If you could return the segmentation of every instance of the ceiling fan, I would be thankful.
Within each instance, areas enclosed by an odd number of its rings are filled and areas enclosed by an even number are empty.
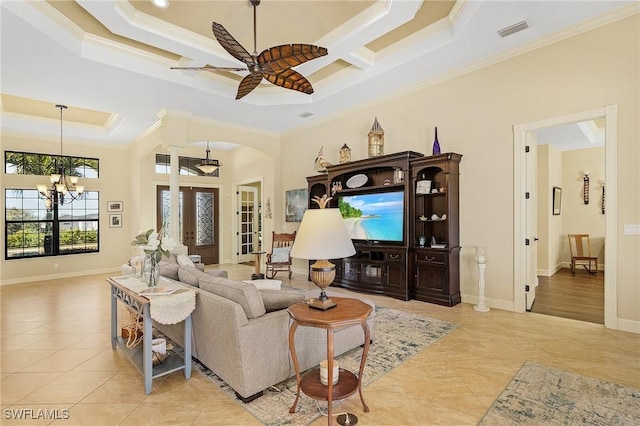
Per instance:
[[[236,99],[240,99],[255,89],[264,78],[275,85],[309,94],[314,92],[312,85],[304,76],[291,68],[310,60],[327,55],[327,48],[306,44],[288,44],[272,47],[263,51],[258,56],[256,48],[256,8],[262,0],[249,0],[253,8],[254,51],[251,55],[237,42],[221,24],[213,22],[212,27],[213,34],[224,49],[231,55],[245,64],[246,68],[234,67],[218,67],[214,66],[192,67],[171,67],[171,69],[194,70],[201,70],[213,72],[220,70],[235,71],[249,71],[250,74],[243,78],[238,88]]]

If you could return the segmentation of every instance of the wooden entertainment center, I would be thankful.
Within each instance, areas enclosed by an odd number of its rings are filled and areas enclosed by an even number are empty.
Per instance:
[[[430,156],[410,151],[406,151],[327,167],[327,173],[307,177],[310,209],[318,207],[310,200],[315,196],[327,195],[334,197],[327,207],[338,208],[339,199],[351,201],[354,196],[366,196],[372,194],[388,194],[403,200],[402,213],[402,228],[398,235],[385,239],[365,238],[361,235],[352,236],[356,252],[353,257],[331,260],[336,266],[336,277],[332,285],[370,293],[382,294],[403,300],[415,299],[447,306],[460,304],[459,267],[459,165],[462,155],[453,152]],[[368,220],[384,220],[384,214],[370,214],[354,220],[359,228]]]

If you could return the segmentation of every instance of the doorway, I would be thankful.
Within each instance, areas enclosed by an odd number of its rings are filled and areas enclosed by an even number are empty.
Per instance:
[[[527,273],[527,267],[531,261],[537,261],[526,257],[531,253],[526,249],[528,213],[527,178],[528,173],[537,173],[537,170],[527,170],[526,146],[531,134],[537,130],[567,123],[580,122],[604,117],[605,125],[605,182],[616,182],[617,174],[617,104],[593,110],[577,113],[514,126],[514,292],[514,298],[513,303],[515,312],[525,312],[527,303],[526,297]],[[617,191],[614,185],[609,185],[607,189],[604,246],[604,255],[609,266],[604,273],[604,325],[609,328],[617,328],[616,252],[617,236],[616,232],[617,200]]]
[[[219,263],[219,192],[217,188],[205,188],[179,187],[179,229],[180,243],[187,246],[189,254],[201,255],[201,263],[206,265]],[[170,190],[168,186],[157,186],[157,218],[158,228],[169,225],[170,218]]]
[[[238,263],[244,263],[253,262],[257,259],[255,253],[261,251],[262,241],[262,224],[260,210],[261,205],[260,200],[260,196],[261,182],[255,182],[237,186],[237,209],[236,213],[237,219],[237,253]]]

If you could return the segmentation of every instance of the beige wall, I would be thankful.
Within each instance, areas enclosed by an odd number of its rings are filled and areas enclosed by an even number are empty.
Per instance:
[[[562,159],[563,203],[562,210],[563,240],[561,256],[564,267],[568,267],[570,263],[570,252],[566,235],[572,233],[586,233],[590,235],[592,255],[598,256],[599,269],[605,263],[604,254],[605,216],[601,212],[601,195],[605,169],[605,147],[584,149],[563,152]],[[590,175],[590,203],[585,205],[583,199],[583,171],[588,171]]]
[[[307,185],[303,177],[313,174],[313,160],[322,145],[328,161],[337,162],[339,149],[345,142],[351,147],[353,160],[366,158],[366,136],[376,115],[385,132],[385,153],[409,150],[430,153],[434,126],[438,127],[441,150],[463,153],[461,165],[461,289],[464,301],[474,301],[477,294],[477,273],[472,262],[474,245],[489,245],[489,261],[486,271],[487,295],[490,305],[507,308],[513,305],[513,204],[514,181],[513,158],[513,125],[589,110],[615,104],[619,105],[618,126],[618,223],[640,223],[639,161],[640,157],[638,138],[640,51],[638,14],[634,16],[440,83],[413,90],[309,128],[283,135],[283,162],[289,166],[283,172],[283,190]],[[637,236],[624,236],[618,226],[618,257],[611,266],[617,268],[618,316],[635,323],[640,322],[640,261],[640,244]]]
[[[127,150],[123,148],[114,148],[96,147],[65,140],[64,153],[69,155],[100,158],[100,179],[80,179],[87,190],[96,190],[100,192],[100,252],[96,253],[27,259],[4,260],[4,252],[0,261],[0,277],[2,284],[6,284],[43,279],[61,278],[78,275],[78,271],[104,272],[112,270],[123,262],[122,249],[127,249],[134,233],[130,219],[132,213],[129,190],[130,174],[126,167],[122,167],[122,159],[127,156]],[[59,141],[29,137],[3,135],[1,141],[2,152],[9,150],[45,153],[59,153]],[[2,192],[2,209],[4,213],[4,188],[16,188],[35,189],[36,184],[47,183],[47,177],[26,175],[6,175],[3,169],[1,186]],[[109,213],[107,209],[107,201],[123,201],[123,226],[119,228],[109,228]],[[2,232],[2,246],[4,251],[4,232]]]

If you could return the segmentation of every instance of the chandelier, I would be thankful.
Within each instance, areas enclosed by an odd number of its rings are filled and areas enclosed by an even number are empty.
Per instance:
[[[210,174],[214,172],[219,169],[222,164],[217,160],[211,159],[210,156],[209,142],[207,142],[206,157],[201,163],[194,166],[206,174]]]
[[[50,187],[46,184],[41,184],[37,185],[38,192],[45,198],[45,205],[48,210],[52,208],[54,204],[58,204],[62,205],[66,203],[70,203],[83,197],[84,186],[78,184],[78,176],[68,176],[65,169],[62,145],[63,141],[63,110],[68,108],[64,105],[56,105],[56,108],[60,109],[60,156],[56,158],[56,169],[57,173],[50,174]]]

